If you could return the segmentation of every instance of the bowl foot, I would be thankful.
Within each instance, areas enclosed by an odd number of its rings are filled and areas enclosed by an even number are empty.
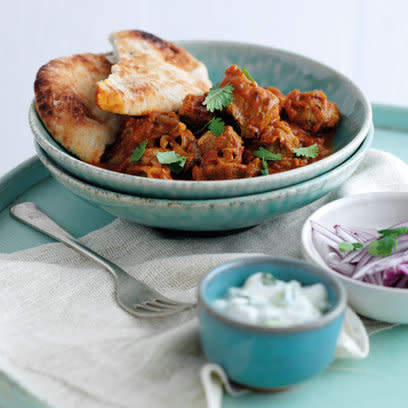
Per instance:
[[[292,388],[293,388],[293,385],[289,386],[268,388],[256,387],[243,384],[234,381],[230,381],[235,384],[236,384],[241,387],[246,388],[254,392],[261,393],[277,393],[287,391]]]
[[[256,227],[257,225],[253,226],[229,230],[211,231],[190,231],[174,230],[162,228],[153,228],[160,234],[164,237],[184,237],[199,238],[214,237],[231,235],[247,231],[251,229]]]

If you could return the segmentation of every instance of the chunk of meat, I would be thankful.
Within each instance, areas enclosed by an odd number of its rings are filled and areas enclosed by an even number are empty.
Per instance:
[[[298,137],[296,137],[288,123],[284,121],[279,120],[271,122],[263,131],[260,135],[259,140],[259,145],[263,146],[273,153],[280,153],[284,157],[291,157],[293,154],[293,148],[296,148],[300,146],[300,143]]]
[[[256,162],[253,152],[261,147],[265,148],[271,152],[277,154],[281,154],[281,159],[276,161],[267,161],[268,170],[270,174],[305,165],[308,161],[295,157],[293,151],[294,148],[300,147],[300,142],[298,138],[293,132],[288,123],[284,121],[277,120],[269,124],[260,135],[259,139],[253,142],[246,150],[244,156],[244,162],[249,164],[247,166],[256,169],[260,172],[262,168],[262,161]]]
[[[165,114],[161,113],[153,113],[142,117],[126,117],[122,124],[122,130],[116,142],[111,146],[106,155],[106,159],[102,164],[102,166],[111,170],[132,174],[143,175],[147,177],[162,178],[171,178],[169,167],[158,162],[156,156],[157,152],[173,151],[187,158],[183,172],[188,171],[194,164],[199,159],[200,155],[196,140],[194,136],[179,119],[178,115],[174,113]],[[134,163],[130,160],[134,150],[139,147],[147,139],[147,144],[145,152],[140,160]]]
[[[192,176],[194,180],[214,180],[233,179],[246,177],[247,166],[242,163],[242,156],[244,149],[243,141],[239,135],[235,132],[231,126],[226,126],[224,132],[218,136],[213,135],[210,131],[206,132],[198,141],[198,145],[202,156],[199,165],[194,166],[192,172]]]
[[[222,87],[229,83],[233,85],[234,89],[233,93],[234,99],[227,109],[227,112],[231,114],[237,122],[240,128],[242,137],[249,138],[254,138],[272,121],[279,118],[279,99],[271,92],[257,85],[257,83],[248,79],[237,65],[232,65],[226,69],[224,78],[220,85]]]
[[[157,153],[166,151],[164,149],[156,148],[151,148],[147,147],[143,155],[139,161],[135,162],[131,162],[127,160],[122,163],[123,168],[116,170],[125,173],[143,177],[164,179],[171,180],[173,179],[170,169],[167,165],[160,164],[156,157]]]
[[[300,147],[307,147],[316,144],[319,150],[318,156],[313,159],[309,159],[309,162],[316,161],[321,159],[331,154],[332,148],[332,139],[335,131],[326,132],[323,134],[312,135],[308,132],[304,130],[297,125],[293,123],[288,124],[295,136],[299,139]]]
[[[294,122],[303,129],[315,133],[335,127],[340,120],[340,114],[336,103],[328,101],[326,96],[322,91],[316,90],[301,93],[299,90],[295,89],[287,95],[284,108],[290,122]]]
[[[207,93],[200,95],[195,95],[191,94],[187,95],[184,99],[181,107],[179,111],[179,114],[183,122],[195,129],[201,128],[212,119],[213,116],[211,112],[209,112],[203,104],[202,104],[207,94]]]
[[[259,176],[261,175],[262,167],[263,169],[262,160],[259,158],[256,157],[249,161],[249,162],[247,166],[246,175],[246,177],[254,177]]]
[[[211,150],[216,150],[218,155],[222,160],[230,162],[242,162],[242,155],[244,147],[242,138],[235,132],[231,126],[226,126],[223,133],[217,136],[208,131],[198,140],[198,145],[201,155],[203,156]]]
[[[273,93],[279,100],[279,112],[281,113],[283,109],[285,103],[286,97],[278,88],[271,86],[265,88],[268,90],[268,91]]]

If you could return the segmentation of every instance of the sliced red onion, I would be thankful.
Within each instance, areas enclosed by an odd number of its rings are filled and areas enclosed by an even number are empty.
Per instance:
[[[336,225],[334,226],[335,234],[339,237],[344,241],[349,242],[353,242],[357,241],[361,242],[359,237],[355,236],[356,235],[351,234],[344,229],[339,225]]]
[[[379,285],[382,286],[383,284],[383,271],[381,271],[373,275],[374,280],[378,286]]]
[[[330,267],[336,271],[341,273],[347,276],[351,276],[354,270],[354,266],[350,264],[344,263],[341,262],[341,258],[337,253],[333,252],[331,252],[326,256],[325,261]]]
[[[392,254],[385,258],[373,256],[368,253],[368,249],[364,248],[366,251],[365,255],[361,257],[360,261],[358,262],[354,271],[353,277],[361,277],[361,270],[371,265],[375,265],[379,262],[386,260],[395,259],[391,257],[405,253],[408,249],[408,236],[402,236],[398,238],[397,249]]]
[[[364,276],[361,280],[364,282],[376,285],[377,284],[373,277],[374,276],[369,275],[365,275],[367,276]]]
[[[382,237],[375,229],[362,227],[354,227],[337,225],[333,226],[334,232],[312,220],[313,241],[325,244],[323,248],[327,248],[328,253],[322,256],[329,267],[338,272],[346,276],[368,283],[383,286],[391,287],[408,288],[408,234],[398,237],[397,248],[389,255],[385,257],[373,256],[368,253],[369,243]],[[347,253],[339,251],[339,243],[344,242],[360,242],[364,244],[363,250],[355,250]],[[393,229],[408,226],[408,222],[403,222],[395,225],[386,229]]]
[[[375,257],[376,259],[368,263],[364,266],[356,273],[354,273],[353,278],[357,279],[362,277],[366,274],[371,274],[382,271],[391,267],[395,267],[399,264],[403,262],[408,262],[408,251],[399,253],[383,258],[378,259],[378,257]]]
[[[353,277],[356,277],[356,274],[368,264],[374,257],[368,253],[368,249],[358,262],[355,268],[353,275]]]
[[[327,238],[331,243],[336,244],[336,248],[338,248],[338,243],[344,242],[344,240],[339,237],[334,233],[325,227],[313,221],[311,221],[312,227],[312,231],[319,234],[321,236],[323,236]]]
[[[408,265],[405,263],[401,263],[403,264],[400,264],[396,266],[396,270],[400,273],[406,275],[404,276],[408,276]]]
[[[394,287],[399,288],[407,288],[408,284],[408,276],[406,276],[404,275],[398,282]]]
[[[343,226],[343,229],[350,233],[350,234],[354,235],[364,242],[379,238],[380,236],[377,231],[373,228],[358,227],[350,226]]]
[[[343,262],[347,262],[351,263],[356,264],[367,254],[368,250],[368,248],[366,247],[359,251],[353,251],[346,254],[348,255],[345,255],[342,261]]]
[[[391,287],[395,286],[401,277],[401,273],[396,271],[396,269],[394,268],[389,268],[384,271],[384,275],[383,282],[384,286],[388,286]]]

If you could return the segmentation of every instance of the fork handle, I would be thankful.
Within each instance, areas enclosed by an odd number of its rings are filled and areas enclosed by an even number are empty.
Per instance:
[[[10,214],[15,218],[56,240],[63,243],[74,250],[98,263],[110,272],[117,278],[118,274],[122,273],[119,267],[87,247],[72,236],[45,214],[32,202],[24,202],[13,206],[10,210]],[[127,275],[125,271],[122,272]]]

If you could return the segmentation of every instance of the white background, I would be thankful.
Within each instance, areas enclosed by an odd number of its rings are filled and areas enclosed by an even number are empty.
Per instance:
[[[33,95],[33,83],[37,69],[52,58],[76,53],[105,51],[111,49],[107,39],[110,32],[121,29],[132,28],[143,29],[169,40],[194,39],[232,40],[269,45],[297,52],[321,61],[337,69],[353,79],[367,94],[372,101],[407,105],[408,81],[408,0],[309,0],[305,1],[261,0],[174,0],[168,1],[150,0],[0,0],[1,9],[1,89],[0,102],[1,122],[0,175],[34,154],[32,138],[27,122],[28,107]]]

